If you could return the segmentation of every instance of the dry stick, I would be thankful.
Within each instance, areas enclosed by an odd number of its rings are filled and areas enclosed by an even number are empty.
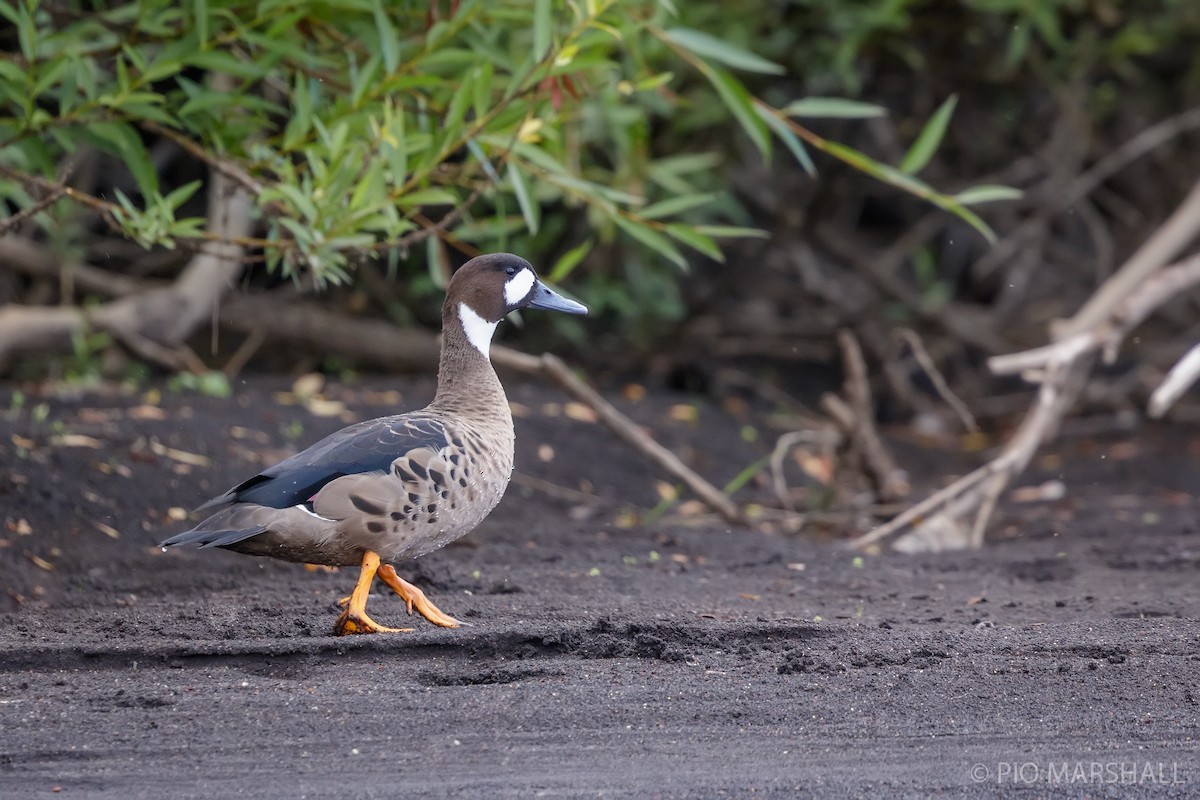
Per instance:
[[[693,494],[731,523],[743,525],[748,522],[730,498],[682,462],[677,456],[639,428],[636,424],[612,405],[593,389],[574,375],[561,359],[551,354],[544,354],[540,357],[524,354],[502,346],[494,346],[491,353],[493,362],[499,366],[530,374],[548,377],[563,389],[594,410],[600,420],[624,442],[643,454],[658,466],[682,481]]]
[[[838,332],[839,345],[842,351],[846,374],[844,390],[850,406],[851,417],[848,421],[843,415],[835,413],[835,418],[862,457],[865,468],[881,499],[888,501],[894,501],[906,495],[909,489],[907,484],[879,435],[874,423],[874,413],[867,369],[861,348],[853,334],[846,329]],[[822,401],[828,411],[831,396],[826,396]]]
[[[910,328],[900,328],[897,332],[898,336],[907,342],[918,363],[933,384],[936,391],[946,404],[956,413],[968,432],[975,433],[979,430],[976,421],[964,402],[953,393],[942,374],[938,369],[916,332]]]
[[[24,220],[36,215],[50,206],[66,195],[66,189],[61,185],[55,187],[53,191],[48,192],[43,199],[3,220],[0,220],[0,236],[5,235]]]
[[[1179,207],[1151,238],[1142,245],[1118,272],[1098,289],[1074,317],[1062,324],[1055,332],[1055,338],[1064,338],[1081,332],[1098,324],[1108,316],[1114,308],[1140,284],[1183,250],[1200,232],[1200,182],[1197,182]]]
[[[1200,343],[1190,349],[1175,365],[1152,395],[1148,405],[1148,414],[1155,419],[1161,417],[1195,381],[1200,372]]]
[[[1112,363],[1122,340],[1162,304],[1200,283],[1200,254],[1164,268],[1157,274],[1143,281],[1132,293],[1128,293],[1109,313],[1107,317],[1086,330],[1051,344],[1030,350],[992,358],[987,362],[992,372],[999,375],[1020,373],[1041,369],[1056,359],[1062,360],[1074,352],[1082,353],[1102,349],[1106,363]]]

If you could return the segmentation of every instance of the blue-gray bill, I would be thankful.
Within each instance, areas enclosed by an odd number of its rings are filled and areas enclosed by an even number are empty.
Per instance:
[[[533,297],[528,306],[534,308],[557,311],[572,314],[579,314],[586,315],[588,311],[587,307],[582,304],[564,297],[552,290],[539,280],[535,284]]]

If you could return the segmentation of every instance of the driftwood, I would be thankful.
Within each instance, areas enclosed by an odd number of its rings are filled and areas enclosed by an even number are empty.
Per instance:
[[[93,309],[74,306],[36,307],[10,305],[0,309],[0,372],[19,353],[69,351],[75,337],[92,332],[106,332],[147,360],[175,370],[196,366],[197,359],[182,343],[210,319],[219,300],[242,271],[242,248],[225,240],[212,243],[195,256],[172,284],[137,291],[130,281],[81,265],[55,270],[61,275],[69,272],[77,285],[112,283],[107,291],[118,298]],[[252,223],[249,197],[217,172],[210,178],[208,231],[223,240],[246,236]],[[33,271],[45,268],[45,256],[39,256],[18,239],[5,238],[0,253],[0,260]]]
[[[995,374],[1020,374],[1039,385],[1036,399],[1016,433],[992,461],[960,479],[881,526],[855,539],[853,544],[861,549],[902,533],[908,534],[895,545],[901,549],[930,550],[981,546],[986,527],[1002,493],[1026,467],[1040,444],[1055,436],[1061,420],[1081,393],[1097,356],[1112,361],[1122,340],[1146,317],[1181,292],[1200,283],[1200,255],[1166,267],[1200,232],[1200,181],[1173,214],[1111,278],[1103,284],[1073,318],[1053,327],[1053,343],[1033,350],[989,359],[989,366]],[[1174,368],[1152,398],[1151,413],[1159,415],[1200,375],[1200,358],[1195,347]]]

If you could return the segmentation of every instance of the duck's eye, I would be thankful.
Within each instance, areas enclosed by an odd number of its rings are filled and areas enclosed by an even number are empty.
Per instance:
[[[511,277],[516,274],[517,270],[514,266],[509,266],[505,268],[505,274]]]

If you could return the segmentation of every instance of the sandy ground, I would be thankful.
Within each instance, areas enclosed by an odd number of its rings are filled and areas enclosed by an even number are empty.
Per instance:
[[[1194,429],[1149,428],[1119,439],[1067,441],[1022,482],[1064,478],[1068,496],[1054,503],[1008,503],[984,552],[929,556],[886,554],[856,559],[834,532],[785,535],[673,514],[649,528],[628,512],[655,506],[658,474],[550,390],[517,385],[519,482],[475,535],[400,570],[471,627],[448,632],[414,619],[411,635],[333,638],[334,603],[355,578],[219,552],[160,553],[155,542],[184,526],[170,517],[348,420],[421,405],[431,390],[427,381],[334,387],[304,404],[284,382],[256,379],[226,400],[169,393],[13,399],[12,386],[0,390],[0,636],[0,798],[113,798],[654,797],[1200,797],[1200,550]],[[746,435],[754,420],[681,397],[653,396],[623,407],[720,485],[769,449],[774,435]],[[398,599],[377,589],[369,609],[385,625],[408,620]],[[939,468],[914,477],[926,487],[962,455],[925,450],[915,462]],[[737,499],[755,500],[753,482]]]

